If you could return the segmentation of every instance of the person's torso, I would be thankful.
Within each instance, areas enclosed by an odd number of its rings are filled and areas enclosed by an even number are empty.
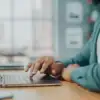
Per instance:
[[[100,63],[100,32],[97,38],[97,47],[96,51],[97,57],[97,62]]]
[[[94,31],[92,36],[92,40],[90,48],[90,59],[89,63],[91,64],[96,63],[100,63],[100,17],[98,21],[97,19],[94,29]]]

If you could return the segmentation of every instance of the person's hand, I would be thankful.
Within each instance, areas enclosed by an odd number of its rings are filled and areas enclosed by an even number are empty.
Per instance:
[[[30,77],[34,77],[32,76],[34,75],[39,71],[41,72],[39,73],[44,73],[52,75],[56,77],[61,75],[62,71],[64,67],[65,66],[61,63],[57,62],[56,63],[53,57],[49,56],[43,56],[45,57],[41,57],[34,62],[27,65],[25,69],[26,72],[29,71]]]
[[[66,67],[68,68],[64,68],[62,74],[62,78],[66,81],[70,81],[71,83],[71,72],[76,69],[80,67],[79,66],[78,64],[71,64]]]

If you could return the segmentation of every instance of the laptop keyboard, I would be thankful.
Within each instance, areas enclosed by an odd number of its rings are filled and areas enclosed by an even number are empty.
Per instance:
[[[27,84],[32,83],[32,82],[27,75],[23,74],[25,75],[21,74],[22,75],[16,74],[3,74],[1,75],[0,76],[0,83],[5,84]]]
[[[41,76],[37,76],[39,75],[33,77],[33,80],[30,80],[27,74],[28,73],[23,72],[25,73],[16,73],[18,74],[14,73],[3,73],[1,74],[0,72],[0,85],[5,86],[3,87],[10,86],[38,86],[53,85],[60,85],[60,81],[53,79],[50,77],[46,77],[42,78],[42,81],[39,77]]]
[[[5,83],[8,84],[13,84],[11,83],[16,84],[26,84],[30,83],[29,78],[27,76],[23,75],[22,76],[20,75],[4,75]]]

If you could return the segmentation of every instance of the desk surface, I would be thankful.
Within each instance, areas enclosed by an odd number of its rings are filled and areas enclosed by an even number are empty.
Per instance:
[[[62,82],[62,86],[58,86],[46,87],[30,87],[24,88],[26,87],[22,88],[21,87],[19,88],[0,88],[0,91],[9,91],[13,92],[15,96],[14,96],[13,100],[100,100],[100,93],[95,93],[87,91],[89,90],[84,89],[76,84],[67,82]]]

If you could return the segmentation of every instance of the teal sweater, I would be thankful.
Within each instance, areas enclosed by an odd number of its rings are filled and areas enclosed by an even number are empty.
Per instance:
[[[79,64],[80,66],[80,67],[76,69],[73,71],[72,71],[71,75],[71,79],[78,84],[79,84],[84,87],[87,88],[92,91],[96,91],[99,92],[100,90],[100,64],[98,63],[97,62],[96,47],[97,39],[100,32],[100,19],[98,20],[97,21],[94,26],[94,30],[91,38],[88,42],[82,49],[79,54],[78,54],[74,57],[68,60],[64,59],[65,60],[61,59],[60,61],[66,66],[70,64]]]

